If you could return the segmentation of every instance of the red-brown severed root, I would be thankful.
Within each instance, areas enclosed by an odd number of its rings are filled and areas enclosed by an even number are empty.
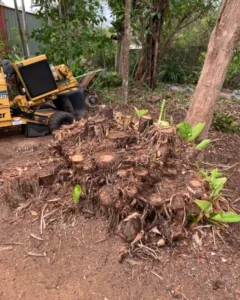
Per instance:
[[[139,120],[139,125],[138,130],[139,132],[143,132],[147,127],[153,125],[153,121],[152,117],[148,116],[142,116]]]
[[[99,108],[99,112],[100,116],[101,116],[108,119],[113,119],[113,108],[111,106],[105,105],[101,105]]]
[[[96,163],[98,167],[98,168],[103,169],[107,169],[111,167],[111,166],[117,162],[117,156],[116,154],[104,153],[99,153],[95,159]]]
[[[154,193],[150,195],[148,199],[150,204],[155,207],[160,207],[164,204],[164,200],[161,198],[159,194],[155,193]]]
[[[105,185],[99,192],[99,197],[101,205],[106,206],[104,207],[109,207],[114,206],[114,205],[119,197],[119,191],[115,186],[111,185]]]
[[[84,156],[81,154],[76,154],[78,155],[74,155],[70,157],[71,161],[74,163],[82,163],[84,160]]]

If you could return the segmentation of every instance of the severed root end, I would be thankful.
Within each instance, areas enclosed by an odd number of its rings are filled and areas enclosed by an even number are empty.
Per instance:
[[[97,163],[98,168],[102,169],[106,169],[110,168],[113,164],[117,162],[117,155],[115,154],[106,153],[102,153],[98,155],[95,160],[96,160],[96,165]]]
[[[99,197],[101,205],[105,206],[106,207],[110,207],[114,206],[115,203],[119,196],[119,192],[117,188],[115,186],[111,185],[105,185],[99,192]]]
[[[111,106],[105,105],[101,105],[99,108],[99,112],[100,116],[110,120],[114,118],[113,113],[113,108]]]
[[[82,163],[84,160],[84,156],[81,154],[76,154],[78,155],[74,155],[70,157],[70,158],[73,164],[74,163]]]
[[[139,125],[138,130],[139,132],[143,132],[147,127],[153,125],[153,121],[152,117],[148,116],[142,116],[139,120]]]

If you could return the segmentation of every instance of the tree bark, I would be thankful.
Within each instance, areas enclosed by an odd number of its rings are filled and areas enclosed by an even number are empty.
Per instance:
[[[122,67],[123,61],[123,36],[124,35],[120,34],[118,36],[118,43],[116,51],[115,60],[115,71],[120,75],[122,75],[122,69],[123,65]]]
[[[134,79],[136,81],[141,80],[143,73],[144,68],[146,59],[144,53],[140,59],[137,70],[135,74]]]
[[[23,53],[24,57],[27,57],[27,51],[25,42],[24,38],[21,24],[20,19],[19,12],[17,4],[17,2],[18,1],[14,0],[14,4],[16,16],[18,26],[19,34],[22,46]]]
[[[125,3],[125,16],[124,31],[123,50],[123,58],[122,56],[123,62],[123,67],[122,71],[123,81],[123,100],[124,104],[127,104],[128,100],[128,95],[129,75],[129,62],[130,42],[130,29],[131,21],[130,17],[131,11],[131,0],[126,0]]]
[[[150,21],[149,25],[149,29],[151,33],[151,34],[148,35],[147,44],[147,72],[146,79],[149,86],[153,89],[155,88],[157,79],[157,75],[159,63],[159,59],[160,51],[159,47],[161,34],[162,32],[162,28],[166,11],[167,11],[169,0],[155,0],[154,3],[155,1],[153,12],[155,15]]]
[[[26,19],[25,5],[24,0],[21,0],[22,6],[22,18],[23,22],[24,34],[24,39],[26,47],[27,54],[28,58],[30,55],[30,51],[28,41],[28,31]]]
[[[207,54],[200,78],[191,101],[191,104],[186,117],[186,121],[192,125],[195,125],[201,122],[205,122],[206,125],[199,139],[204,139],[208,136],[208,132],[211,124],[214,108],[220,93],[229,65],[231,61],[236,44],[240,35],[240,13],[239,0],[223,0],[222,5],[216,25],[211,35],[209,42]]]

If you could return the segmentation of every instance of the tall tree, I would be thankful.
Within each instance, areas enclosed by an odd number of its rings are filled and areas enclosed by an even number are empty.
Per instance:
[[[30,56],[30,51],[28,41],[28,31],[26,17],[25,5],[24,0],[21,0],[22,6],[22,18],[23,22],[24,34],[24,39],[26,47],[27,55]]]
[[[14,4],[16,16],[18,26],[19,34],[21,42],[23,53],[24,57],[28,57],[26,56],[28,55],[26,46],[23,33],[22,27],[20,19],[18,7],[17,2],[17,0],[14,0]]]
[[[147,37],[147,44],[146,51],[147,49],[146,70],[146,80],[149,86],[153,89],[155,88],[159,63],[160,47],[160,40],[162,32],[162,28],[164,20],[165,15],[169,4],[169,0],[154,0],[152,14],[151,13],[152,18],[151,18],[148,26],[148,30],[150,33]]]
[[[129,59],[130,45],[131,17],[131,0],[125,0],[125,11],[124,28],[124,32],[123,51],[123,67],[122,71],[123,79],[123,100],[126,105],[128,101],[128,96],[129,76]]]
[[[188,27],[206,14],[207,14],[210,9],[215,9],[218,5],[219,0],[149,0],[134,0],[133,11],[132,15],[133,19],[132,25],[134,30],[135,35],[137,35],[142,47],[142,55],[135,75],[135,79],[145,81],[153,88],[154,88],[159,70],[160,64],[165,52],[171,43],[174,37],[182,30]]]
[[[214,107],[219,96],[229,66],[238,40],[240,35],[240,13],[239,0],[223,0],[222,5],[216,25],[211,35],[209,42],[208,49],[203,69],[192,99],[191,104],[186,117],[186,121],[193,125],[195,125],[200,122],[205,122],[206,125],[200,137],[202,139],[207,137],[213,114]]]
[[[125,10],[124,8],[125,4],[125,0],[118,0],[120,1],[112,0],[107,0],[107,2],[111,10],[111,15],[112,13],[113,20],[111,23],[115,32],[117,41],[117,44],[115,58],[115,70],[118,74],[122,75],[122,68],[123,50],[123,46],[124,26],[124,16]]]

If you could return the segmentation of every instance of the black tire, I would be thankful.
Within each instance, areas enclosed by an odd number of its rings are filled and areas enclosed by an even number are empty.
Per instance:
[[[61,111],[56,111],[49,119],[48,125],[50,130],[50,132],[54,132],[56,130],[60,129],[61,126],[67,124],[72,124],[74,121],[74,117],[70,113]]]

